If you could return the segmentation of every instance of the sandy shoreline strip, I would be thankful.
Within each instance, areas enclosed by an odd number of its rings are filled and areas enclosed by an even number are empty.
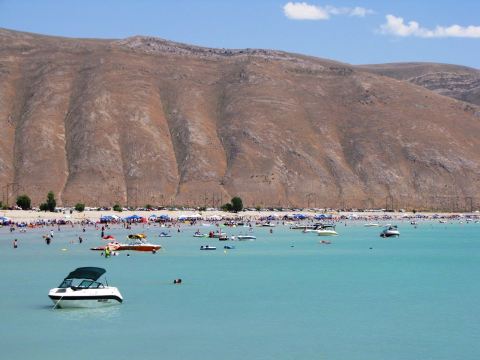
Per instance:
[[[204,220],[214,216],[220,216],[224,219],[229,218],[244,218],[254,220],[267,217],[271,215],[277,215],[279,220],[286,215],[303,214],[312,217],[325,212],[301,211],[244,211],[237,213],[224,212],[219,210],[205,211],[158,210],[152,211],[125,211],[121,212],[109,211],[88,211],[80,212],[74,211],[71,215],[69,211],[63,212],[43,212],[28,210],[1,210],[0,215],[10,218],[13,222],[33,222],[37,220],[71,220],[77,222],[88,219],[95,222],[105,215],[116,215],[122,218],[135,214],[147,218],[153,214],[158,215],[164,214],[174,219],[178,219],[181,215],[189,215],[200,214]],[[421,215],[431,218],[436,214],[442,217],[451,217],[469,215],[480,217],[480,213],[425,213],[425,212],[413,214],[412,212],[384,212],[380,211],[370,212],[339,212],[331,211],[324,214],[330,214],[335,218],[339,218],[343,216],[357,218],[365,220],[371,219],[386,218],[397,219],[413,217]]]

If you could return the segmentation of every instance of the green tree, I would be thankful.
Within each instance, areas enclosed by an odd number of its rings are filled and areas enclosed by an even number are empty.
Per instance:
[[[75,210],[79,212],[83,212],[85,209],[85,204],[83,203],[77,203],[75,206]]]
[[[19,195],[16,200],[16,204],[23,210],[27,210],[31,208],[31,201],[30,197],[25,194],[21,195]]]
[[[239,197],[233,197],[231,201],[232,210],[235,212],[237,212],[242,211],[243,207],[243,203],[241,198]]]
[[[40,210],[42,211],[46,211],[48,210],[48,206],[47,203],[41,203],[39,207]]]
[[[123,210],[121,206],[118,204],[116,204],[113,206],[113,210],[119,212],[121,212]]]
[[[46,204],[47,206],[47,210],[51,212],[54,212],[56,207],[56,200],[53,191],[49,191],[47,195],[47,199]]]
[[[222,211],[228,211],[228,212],[232,211],[232,205],[231,203],[227,203],[221,206],[221,208]]]

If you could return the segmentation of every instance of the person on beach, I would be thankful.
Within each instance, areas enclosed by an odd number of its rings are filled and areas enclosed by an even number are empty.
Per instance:
[[[13,244],[13,248],[16,249],[18,247],[17,240],[18,239],[14,239]]]

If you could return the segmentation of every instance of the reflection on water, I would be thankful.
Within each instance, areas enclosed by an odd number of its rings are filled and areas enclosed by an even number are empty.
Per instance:
[[[118,318],[121,313],[121,305],[115,305],[106,307],[98,308],[73,308],[63,309],[57,308],[53,309],[53,305],[47,310],[52,312],[57,319],[66,320],[70,320],[74,321],[83,320],[95,319],[95,321],[107,321]]]

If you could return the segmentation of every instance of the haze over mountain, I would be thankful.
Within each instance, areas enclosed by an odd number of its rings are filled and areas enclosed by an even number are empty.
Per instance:
[[[141,36],[118,40],[71,39],[0,30],[0,185],[31,196],[35,205],[43,200],[48,190],[53,190],[62,204],[111,205],[115,203],[135,205],[154,204],[217,205],[238,194],[248,206],[384,207],[388,206],[449,209],[477,195],[480,187],[480,109],[475,105],[443,96],[415,84],[438,90],[438,80],[411,80],[430,73],[403,65],[357,67],[334,61],[270,50],[233,50],[202,48]],[[475,98],[459,96],[456,88],[448,95],[476,102]]]

